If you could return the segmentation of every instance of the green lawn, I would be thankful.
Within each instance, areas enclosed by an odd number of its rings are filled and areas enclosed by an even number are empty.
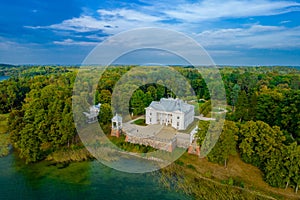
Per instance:
[[[135,120],[133,123],[140,126],[147,126],[146,122],[145,124],[145,119],[137,119],[139,120]]]

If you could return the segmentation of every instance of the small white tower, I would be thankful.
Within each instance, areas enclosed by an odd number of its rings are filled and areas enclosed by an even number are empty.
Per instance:
[[[120,136],[122,133],[122,117],[120,115],[116,114],[112,119],[112,123],[111,136],[113,136],[120,137]]]

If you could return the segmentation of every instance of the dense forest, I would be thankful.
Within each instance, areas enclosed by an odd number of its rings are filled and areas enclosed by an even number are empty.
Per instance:
[[[300,182],[300,81],[300,71],[292,68],[278,67],[221,67],[220,71],[225,87],[228,112],[222,133],[216,145],[207,157],[212,162],[216,162],[225,166],[231,155],[239,154],[242,160],[260,168],[263,173],[265,181],[274,187],[293,187],[297,192]],[[51,153],[65,149],[82,147],[82,145],[75,129],[72,111],[72,104],[73,86],[79,69],[74,67],[53,67],[49,66],[31,67],[12,67],[0,66],[1,75],[10,75],[10,79],[0,82],[0,113],[9,113],[9,131],[11,142],[21,157],[28,163],[45,159]],[[98,122],[108,131],[112,114],[111,101],[115,86],[120,78],[135,66],[118,67],[111,67],[106,70],[99,81],[93,102],[102,104]],[[161,84],[146,84],[137,88],[130,98],[129,109],[135,115],[143,114],[145,108],[154,100],[158,100],[162,97],[176,96],[171,89],[163,86],[163,81],[176,82],[175,76],[173,80],[161,80]],[[200,113],[209,117],[211,110],[210,94],[204,80],[198,70],[191,67],[171,67],[187,79],[199,101]],[[198,142],[201,146],[209,124],[205,122],[199,122]],[[82,87],[89,88],[89,80],[81,80]]]

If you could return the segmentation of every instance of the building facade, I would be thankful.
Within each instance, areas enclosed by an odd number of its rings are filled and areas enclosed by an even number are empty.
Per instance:
[[[99,104],[91,106],[89,109],[89,113],[85,112],[82,113],[86,116],[86,122],[89,123],[94,123],[98,121],[98,116],[100,112],[101,103],[100,105],[100,102]]]
[[[169,126],[171,126],[178,130],[185,130],[194,120],[194,106],[184,102],[183,101],[179,99],[169,98],[163,98],[159,101],[153,101],[150,105],[150,106],[145,109],[146,111],[145,120],[146,124],[159,124]]]

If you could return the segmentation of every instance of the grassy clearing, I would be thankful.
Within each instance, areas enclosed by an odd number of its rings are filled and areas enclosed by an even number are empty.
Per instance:
[[[147,126],[146,122],[145,124],[145,119],[138,119],[133,122],[133,123],[140,126]]]
[[[172,165],[162,170],[163,175],[162,178],[162,182],[168,187],[173,189],[182,190],[186,193],[192,195],[197,199],[299,199],[300,195],[295,194],[291,188],[286,190],[272,187],[263,181],[262,173],[259,169],[249,164],[244,163],[239,157],[238,155],[230,158],[228,164],[227,168],[210,162],[205,159],[200,159],[196,156],[190,155],[186,153]]]

